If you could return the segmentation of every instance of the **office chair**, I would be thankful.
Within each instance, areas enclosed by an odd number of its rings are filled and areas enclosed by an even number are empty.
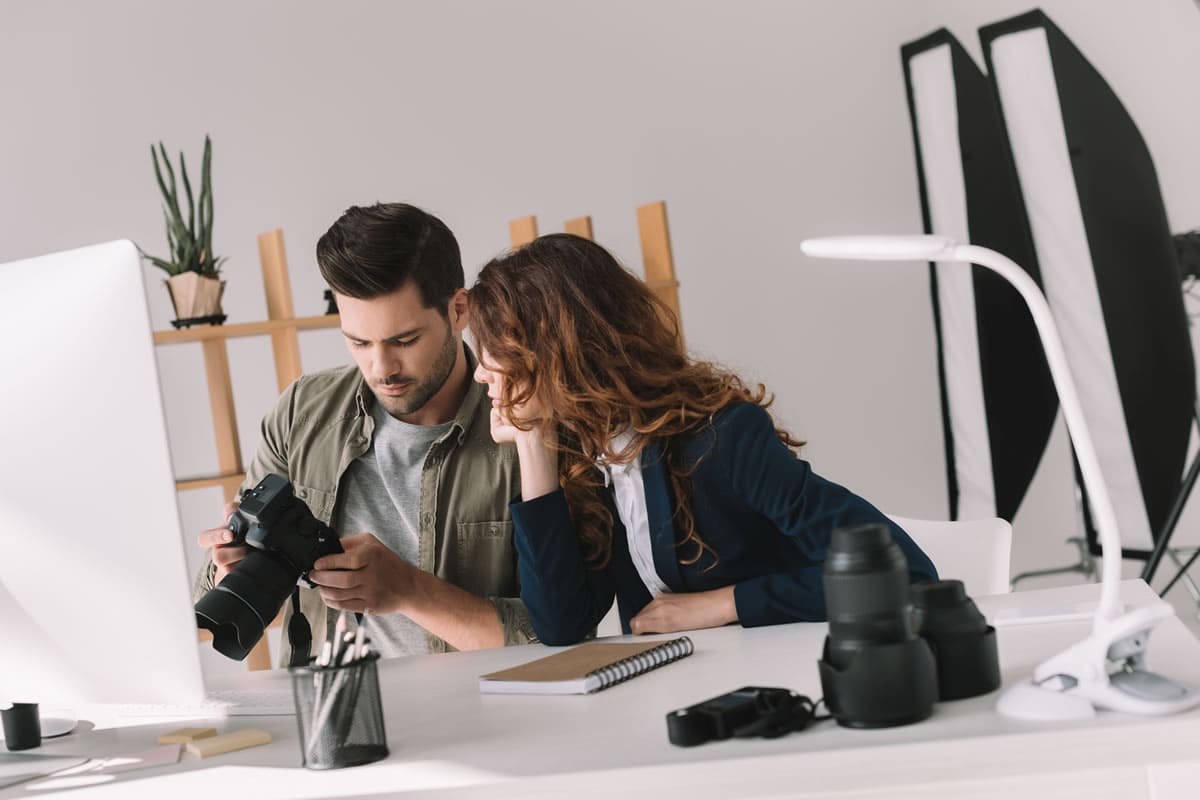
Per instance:
[[[1082,397],[1083,412],[1096,440],[1101,469],[1112,493],[1125,558],[1150,559],[1156,542],[1166,545],[1200,470],[1199,458],[1184,473],[1189,435],[1197,418],[1195,370],[1174,248],[1152,160],[1137,127],[1104,79],[1044,13],[1033,11],[980,29],[979,35],[1025,205],[1046,297],[1062,335],[1068,361]],[[1099,554],[1097,536],[1085,495],[1082,512],[1090,553]],[[1151,579],[1155,563],[1148,559],[1144,578]],[[1200,591],[1191,583],[1192,595],[1200,600]]]
[[[951,264],[930,264],[930,281],[937,341],[951,519],[999,517],[1011,521],[1026,493],[1044,451],[1057,413],[1057,398],[1029,311],[1013,288],[991,271],[977,266],[967,270]],[[996,249],[1024,266],[1036,283],[1040,278],[1020,192],[988,81],[953,35],[943,28],[901,48],[915,151],[925,232]]]
[[[961,580],[967,593],[972,596],[1003,594],[1010,591],[1010,572],[1012,529],[1010,523],[1001,518],[979,519],[959,521],[937,521],[910,519],[888,514],[889,518],[902,528],[933,562],[940,578]]]

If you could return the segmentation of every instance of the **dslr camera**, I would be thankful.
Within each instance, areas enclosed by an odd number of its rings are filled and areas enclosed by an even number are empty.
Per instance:
[[[251,548],[247,555],[218,585],[201,597],[194,607],[198,626],[212,632],[214,649],[231,659],[244,660],[294,589],[299,579],[306,579],[316,560],[326,555],[343,552],[336,532],[314,517],[306,504],[295,497],[291,483],[282,476],[270,473],[256,486],[243,494],[239,508],[230,518],[228,527],[234,535],[231,545],[245,545]]]
[[[814,719],[815,707],[809,698],[785,688],[747,686],[688,707],[670,712],[666,716],[669,741],[676,746],[685,747],[695,746],[712,740],[756,736],[774,738],[805,727]]]

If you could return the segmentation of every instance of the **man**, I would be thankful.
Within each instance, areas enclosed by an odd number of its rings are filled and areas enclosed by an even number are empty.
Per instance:
[[[385,657],[526,643],[536,640],[519,592],[508,501],[520,491],[514,451],[491,440],[486,388],[472,380],[477,359],[461,339],[469,314],[459,248],[451,231],[437,218],[404,203],[349,208],[317,243],[317,262],[337,301],[343,334],[356,365],[304,376],[289,387],[263,421],[257,452],[241,490],[249,489],[270,472],[287,476],[315,516],[338,530],[345,553],[321,557],[309,575],[318,590],[301,589],[301,608],[313,627],[314,655],[320,652],[339,609],[367,614],[364,622],[375,649]],[[195,586],[197,596],[221,581],[245,555],[246,547],[229,545],[230,531],[221,526],[201,533],[199,544],[212,550]],[[285,617],[283,662],[290,648]]]

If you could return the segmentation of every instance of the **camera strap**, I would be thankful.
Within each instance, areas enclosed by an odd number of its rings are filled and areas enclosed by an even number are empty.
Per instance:
[[[300,588],[297,584],[293,589],[292,596],[292,614],[289,620],[288,633],[291,649],[289,657],[289,666],[305,666],[311,661],[312,634],[310,624],[301,609],[300,600]]]
[[[756,719],[733,730],[733,736],[740,738],[758,737],[767,738],[776,738],[792,732],[805,729],[815,720],[826,719],[829,715],[817,716],[816,711],[821,704],[822,700],[814,702],[809,698],[783,689],[771,689],[760,696],[758,705],[762,713]]]

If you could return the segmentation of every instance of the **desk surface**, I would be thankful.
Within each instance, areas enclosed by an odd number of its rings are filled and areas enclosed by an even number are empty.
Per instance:
[[[665,713],[745,685],[781,686],[820,697],[816,662],[826,626],[800,624],[753,629],[729,627],[690,633],[697,650],[691,657],[591,696],[480,695],[478,675],[522,663],[550,651],[542,645],[399,659],[380,664],[390,758],[374,765],[328,772],[302,770],[293,718],[235,718],[220,722],[219,728],[262,727],[276,736],[271,745],[177,766],[124,774],[117,782],[70,792],[70,796],[135,798],[226,794],[253,784],[255,799],[399,794],[436,797],[581,796],[616,793],[677,795],[686,784],[689,798],[854,792],[901,797],[920,787],[929,796],[1003,796],[1060,796],[1060,788],[1088,786],[1088,797],[1163,797],[1163,770],[1148,773],[1147,766],[1162,764],[1200,783],[1200,770],[1186,763],[1200,758],[1200,711],[1159,720],[1105,713],[1085,723],[1028,723],[1001,718],[992,711],[996,695],[937,705],[929,721],[906,727],[868,731],[845,730],[830,721],[776,740],[733,740],[689,748],[674,748],[666,739]],[[1011,625],[998,630],[1004,686],[1029,676],[1034,664],[1087,634],[1088,621]],[[179,723],[91,731],[47,742],[39,753],[115,755],[147,749],[158,735]],[[1176,618],[1157,628],[1149,651],[1151,668],[1200,687],[1200,644]],[[1059,607],[1098,597],[1096,584],[981,598],[978,604],[989,616],[1017,608]],[[1145,605],[1158,599],[1141,581],[1127,581],[1121,588],[1127,606]],[[53,796],[13,788],[0,796]]]

